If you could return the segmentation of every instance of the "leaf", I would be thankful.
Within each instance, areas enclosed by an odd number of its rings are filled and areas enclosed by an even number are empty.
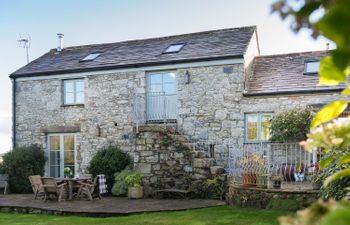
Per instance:
[[[339,159],[338,158],[338,163],[344,164],[345,163],[350,163],[350,153],[347,153],[347,154],[343,156]]]
[[[329,157],[321,159],[319,163],[320,167],[320,169],[324,169],[326,167],[331,163],[334,161],[334,157],[332,156]]]
[[[320,223],[320,225],[336,225],[349,224],[350,218],[350,207],[349,205],[345,205],[345,207],[339,207],[339,206],[341,206],[338,202],[338,206],[338,207],[337,207],[332,209],[329,213],[325,214],[323,218],[321,218]]]
[[[349,101],[343,100],[339,100],[331,103],[322,108],[316,115],[313,120],[311,124],[311,128],[313,128],[323,123],[331,120],[337,117],[347,108],[348,102]]]
[[[350,27],[347,21],[350,21],[350,15],[349,11],[350,5],[350,0],[338,0],[330,3],[329,8],[326,13],[321,19],[320,21],[316,23],[316,27],[322,35],[335,42],[337,46],[337,48],[342,49],[350,49]]]
[[[341,82],[345,82],[347,78],[347,69],[340,69],[334,64],[332,56],[328,56],[323,58],[320,62],[320,67],[319,76],[320,76],[318,85],[337,85]]]
[[[350,90],[348,87],[344,89],[341,93],[341,95],[346,96],[350,95]]]
[[[332,182],[343,178],[349,176],[350,176],[350,168],[346,168],[348,169],[345,169],[338,171],[334,173],[325,180],[323,185],[326,187],[327,186]]]

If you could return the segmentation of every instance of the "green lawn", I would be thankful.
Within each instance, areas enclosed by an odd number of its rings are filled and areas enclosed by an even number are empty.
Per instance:
[[[23,214],[0,213],[0,224],[13,225],[81,225],[114,225],[112,224],[129,225],[163,224],[180,225],[222,225],[226,224],[235,225],[269,225],[278,224],[276,218],[282,215],[290,214],[290,212],[283,211],[250,209],[233,208],[228,206],[223,206],[219,207],[175,212],[150,213],[127,216],[102,218],[81,217],[73,216],[57,216],[45,215]]]

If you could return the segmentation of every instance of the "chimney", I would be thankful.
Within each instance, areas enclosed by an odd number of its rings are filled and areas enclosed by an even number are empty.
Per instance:
[[[64,34],[60,33],[57,34],[58,38],[58,43],[57,52],[61,52],[63,48],[63,40]]]

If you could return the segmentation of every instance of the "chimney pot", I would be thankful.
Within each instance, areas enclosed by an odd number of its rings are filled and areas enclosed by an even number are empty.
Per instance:
[[[58,38],[58,43],[57,52],[61,52],[63,49],[63,40],[64,34],[60,33],[57,34]]]

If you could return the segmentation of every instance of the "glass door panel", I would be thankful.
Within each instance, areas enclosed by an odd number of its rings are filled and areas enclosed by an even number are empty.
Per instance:
[[[169,72],[164,72],[162,73],[148,74],[147,79],[147,117],[148,121],[156,121],[171,120],[176,119],[177,113],[177,108],[176,77],[175,73]]]
[[[75,150],[74,144],[75,146],[74,139],[74,135],[64,135],[64,168],[69,167],[73,176],[74,176],[75,166]]]
[[[59,134],[55,135],[49,135],[48,142],[48,148],[49,146],[48,153],[48,175],[54,177],[64,177],[64,168],[68,166],[71,170],[73,177],[75,170],[75,135],[71,134]]]
[[[49,176],[56,177],[60,177],[60,169],[61,171],[60,164],[61,164],[60,161],[60,136],[50,136],[49,139],[49,148],[50,146],[49,156],[50,172]]]

